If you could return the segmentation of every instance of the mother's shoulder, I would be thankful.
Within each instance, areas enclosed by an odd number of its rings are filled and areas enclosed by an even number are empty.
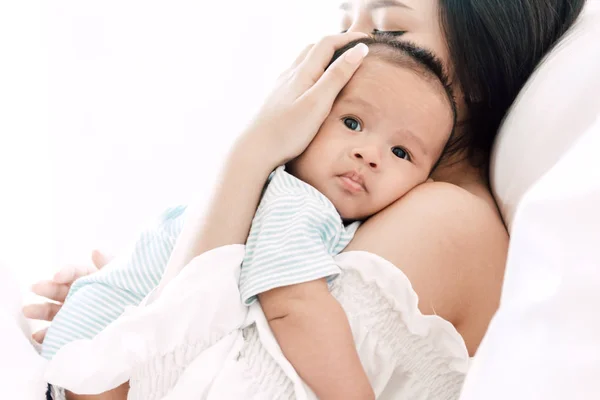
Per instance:
[[[475,191],[470,191],[456,185],[444,182],[429,182],[418,186],[392,205],[391,209],[416,211],[420,209],[424,212],[429,212],[438,217],[451,220],[455,218],[467,218],[476,225],[480,224],[493,225],[506,233],[504,224],[491,194],[488,189],[479,188]]]
[[[398,267],[407,275],[420,299],[420,310],[425,313],[435,313],[455,324],[465,339],[471,351],[476,346],[497,306],[500,294],[508,245],[508,235],[499,214],[485,200],[457,186],[447,183],[433,182],[420,185],[388,208],[374,216],[363,224],[346,250],[363,250],[379,255]],[[459,327],[462,323],[466,324],[465,332]]]
[[[458,186],[442,182],[428,182],[417,187],[383,211],[366,222],[363,231],[377,230],[381,229],[389,233],[410,230],[414,236],[422,232],[426,232],[431,240],[442,236],[462,246],[468,245],[461,240],[468,239],[473,240],[481,245],[489,239],[491,246],[498,245],[504,247],[508,240],[508,234],[498,211],[485,199],[474,194]]]

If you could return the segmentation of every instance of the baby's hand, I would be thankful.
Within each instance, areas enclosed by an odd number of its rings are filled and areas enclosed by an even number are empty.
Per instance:
[[[32,286],[32,291],[36,294],[40,296],[53,301],[40,304],[29,304],[23,308],[23,314],[28,318],[39,320],[52,321],[62,306],[66,298],[71,285],[80,277],[89,275],[96,272],[110,262],[113,258],[104,254],[97,250],[92,251],[92,259],[93,265],[79,266],[66,266],[56,273],[54,277],[51,281],[40,281]],[[37,343],[42,343],[45,337],[47,328],[36,332],[31,336]]]

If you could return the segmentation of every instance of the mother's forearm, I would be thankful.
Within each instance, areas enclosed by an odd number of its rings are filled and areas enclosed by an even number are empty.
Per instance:
[[[128,395],[129,387],[129,383],[127,382],[120,386],[109,391],[101,394],[95,395],[80,395],[67,391],[65,396],[67,400],[126,400]]]
[[[353,40],[367,35],[355,32],[326,37],[313,47],[309,47],[280,78],[274,90],[265,102],[250,128],[237,143],[226,162],[211,204],[206,213],[200,213],[192,208],[169,261],[164,275],[156,294],[193,258],[207,251],[223,245],[245,243],[262,190],[270,172],[278,165],[294,158],[303,152],[312,140],[330,111],[335,99],[357,69],[368,52],[366,44],[357,45],[349,51],[347,56],[339,58],[328,67],[335,51]]]
[[[253,217],[256,211],[264,185],[270,173],[277,165],[277,161],[261,142],[259,135],[253,133],[244,135],[235,145],[231,151],[221,173],[210,204],[208,208],[202,212],[192,206],[181,234],[178,239],[166,268],[161,287],[173,277],[188,263],[195,257],[205,252],[218,247],[230,244],[245,244]]]

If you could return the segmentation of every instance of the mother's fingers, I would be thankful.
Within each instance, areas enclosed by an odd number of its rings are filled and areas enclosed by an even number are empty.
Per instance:
[[[97,268],[90,266],[65,266],[53,276],[53,281],[57,283],[70,285],[77,279],[83,276],[86,276],[98,270]]]
[[[319,79],[329,64],[336,50],[342,47],[352,41],[363,38],[368,37],[367,34],[359,32],[351,32],[347,33],[329,36],[324,38],[312,47],[300,65],[299,64],[300,73],[304,74],[315,82]]]
[[[290,66],[290,67],[281,73],[279,77],[281,79],[282,77],[289,76],[291,72],[293,72],[304,60],[310,51],[314,46],[314,44],[310,44],[302,51],[296,59]]]
[[[329,112],[336,98],[354,74],[368,53],[369,49],[364,43],[360,43],[347,51],[332,64],[312,87],[302,97],[299,101],[306,101],[324,112]]]
[[[114,258],[114,256],[109,255],[98,250],[94,250],[93,249],[91,258],[94,265],[98,270],[102,268],[112,261]]]
[[[291,70],[297,67],[303,62],[309,53],[311,49],[315,46],[314,44],[310,44],[303,50],[291,66]]]
[[[45,328],[32,334],[32,336],[33,340],[40,344],[42,344],[45,338],[47,330],[47,328]]]
[[[42,304],[33,304],[23,307],[23,314],[28,318],[38,320],[52,321],[60,309],[62,305],[54,303],[46,303]]]
[[[40,296],[56,301],[60,302],[64,302],[68,293],[69,289],[69,285],[65,284],[57,283],[53,281],[43,281],[35,284],[31,287],[32,292]]]

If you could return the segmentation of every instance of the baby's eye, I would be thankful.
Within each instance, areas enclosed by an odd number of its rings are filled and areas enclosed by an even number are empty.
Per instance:
[[[343,117],[343,122],[348,129],[355,131],[362,131],[362,127],[360,122],[356,119],[351,117],[345,117],[344,119]]]
[[[410,160],[410,156],[406,150],[400,147],[393,147],[392,150],[393,154],[397,157],[403,159],[411,161]]]

